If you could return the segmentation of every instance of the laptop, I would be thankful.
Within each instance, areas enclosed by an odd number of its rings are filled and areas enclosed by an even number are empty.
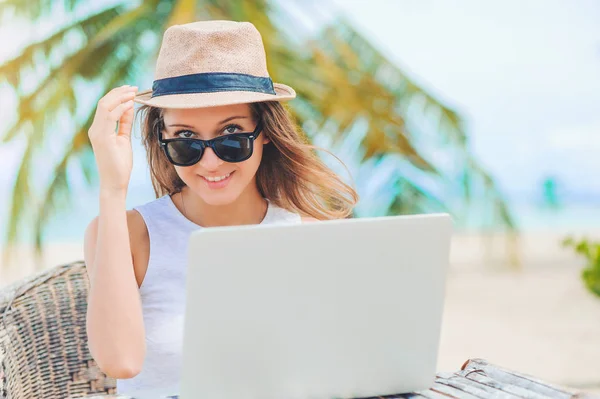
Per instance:
[[[411,392],[430,388],[435,378],[451,233],[451,217],[446,214],[350,219],[289,225],[263,225],[210,228],[192,232],[189,245],[181,388],[181,399],[310,399],[359,398]]]

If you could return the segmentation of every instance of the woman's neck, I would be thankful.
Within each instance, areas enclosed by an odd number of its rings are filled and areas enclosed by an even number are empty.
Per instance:
[[[190,190],[187,186],[183,188],[181,192],[173,197],[175,203],[184,216],[193,222],[204,227],[228,226],[235,225],[258,224],[264,219],[268,206],[267,202],[260,194],[256,186],[251,185],[231,204],[217,206],[208,204]]]

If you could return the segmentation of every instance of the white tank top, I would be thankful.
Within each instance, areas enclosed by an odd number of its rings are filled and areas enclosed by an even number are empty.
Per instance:
[[[181,372],[184,309],[185,305],[185,277],[189,239],[191,232],[203,228],[188,219],[177,209],[169,195],[164,196],[135,208],[144,219],[149,235],[150,246],[148,267],[140,289],[146,338],[146,355],[141,372],[133,378],[117,380],[117,393],[133,396],[137,399],[180,394],[179,383]],[[300,223],[301,217],[269,202],[266,215],[261,224],[277,224]]]

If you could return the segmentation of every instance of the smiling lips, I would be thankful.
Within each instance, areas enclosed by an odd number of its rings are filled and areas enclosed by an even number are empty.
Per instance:
[[[222,176],[201,176],[207,184],[209,188],[213,189],[217,189],[222,188],[226,186],[230,180],[231,175],[235,172],[231,172],[227,174]]]
[[[227,178],[232,174],[230,172],[229,174],[222,176],[213,177],[207,176],[201,176],[205,179],[210,182],[218,182]]]

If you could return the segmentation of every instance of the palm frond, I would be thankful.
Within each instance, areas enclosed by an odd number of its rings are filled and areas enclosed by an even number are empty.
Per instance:
[[[115,40],[115,38],[121,38],[120,35],[123,31],[136,31],[135,23],[140,21],[144,17],[150,15],[153,11],[151,2],[142,2],[142,4],[132,9],[126,11],[113,18],[98,31],[86,45],[89,51],[93,51],[107,43]]]
[[[37,20],[41,16],[50,14],[56,2],[52,0],[5,0],[0,3],[0,15],[4,15],[12,13],[17,16],[26,18],[28,20]]]
[[[422,110],[424,111],[429,108],[434,108],[440,111],[442,116],[439,122],[447,124],[449,128],[445,132],[453,142],[459,144],[465,141],[465,134],[462,121],[457,112],[422,88],[400,68],[385,57],[377,48],[358,33],[343,17],[323,30],[319,44],[334,58],[343,59],[345,54],[354,51],[359,55],[356,59],[361,62],[353,65],[356,69],[353,73],[360,72],[372,77],[386,87],[400,102],[399,107],[405,106],[419,98],[422,102]]]
[[[58,92],[62,90],[66,92],[73,91],[70,87],[70,82],[65,72],[71,62],[75,62],[79,53],[86,52],[83,48],[81,51],[70,57],[67,61],[63,63],[63,67],[57,67],[50,71],[49,75],[38,84],[37,89],[27,96],[21,97],[17,111],[17,120],[14,125],[9,128],[2,139],[4,143],[9,142],[23,133],[22,126],[46,115],[53,115],[58,109],[63,100],[67,100],[72,98],[71,96],[65,97],[61,97]],[[57,89],[53,93],[48,87]]]
[[[35,249],[39,254],[42,250],[42,234],[45,227],[51,217],[56,215],[61,210],[70,205],[70,187],[67,174],[69,163],[74,158],[81,152],[91,147],[87,135],[87,127],[92,123],[93,117],[92,113],[87,122],[76,132],[61,161],[55,165],[52,180],[47,188],[40,207],[37,212],[34,235],[35,239]]]
[[[91,109],[87,119],[74,134],[61,160],[55,165],[52,179],[47,188],[37,214],[34,236],[36,249],[38,253],[42,251],[42,244],[43,232],[51,216],[55,215],[70,205],[70,188],[68,176],[68,167],[72,160],[78,159],[88,184],[92,182],[92,165],[95,164],[92,157],[86,156],[91,154],[91,145],[89,141],[88,132],[89,127],[93,121],[95,110]],[[137,51],[131,53],[129,57],[114,68],[110,68],[112,72],[106,81],[105,92],[128,76],[139,54]]]
[[[26,138],[27,147],[20,165],[16,182],[13,188],[13,199],[6,240],[8,249],[4,256],[10,256],[10,249],[18,238],[24,217],[29,215],[34,221],[34,235],[37,252],[41,250],[43,230],[51,216],[59,212],[59,204],[67,204],[70,190],[67,171],[70,160],[78,158],[86,180],[91,183],[94,174],[89,155],[90,147],[87,138],[87,129],[92,120],[95,110],[91,110],[87,121],[81,125],[65,152],[61,161],[54,166],[54,173],[39,207],[31,191],[29,178],[32,174],[32,161],[37,150],[44,145],[53,118],[66,106],[71,114],[75,114],[76,98],[72,83],[78,76],[90,79],[102,77],[108,70],[110,77],[104,77],[104,81],[116,86],[119,79],[131,79],[133,66],[140,54],[136,47],[122,49],[123,36],[132,35],[131,39],[135,39],[141,28],[133,21],[152,11],[147,6],[143,6],[116,16],[111,23],[105,25],[89,43],[70,56],[58,67],[53,69],[47,77],[42,80],[32,95],[20,99],[18,121],[5,137],[5,141],[12,139],[19,133]],[[124,43],[131,43],[135,46],[135,40],[125,40]],[[32,214],[31,209],[37,209],[37,214]],[[107,31],[111,34],[100,34]],[[123,62],[124,55],[128,57]]]
[[[197,0],[176,0],[174,5],[169,16],[164,26],[167,27],[178,24],[183,24],[195,21],[197,17],[197,6],[198,8]]]
[[[143,5],[117,16],[112,22],[104,26],[90,42],[76,51],[64,60],[62,64],[52,69],[31,94],[20,99],[16,123],[8,129],[1,141],[8,142],[21,134],[21,126],[28,122],[39,118],[43,115],[54,114],[65,102],[73,113],[76,105],[72,88],[75,78],[80,77],[90,79],[98,75],[113,57],[122,58],[120,49],[124,49],[126,53],[131,51],[126,43],[135,46],[135,41],[127,40],[127,34],[135,36],[136,24],[131,22],[152,11],[149,6]],[[106,32],[110,32],[109,36]]]
[[[417,183],[406,179],[399,178],[393,186],[397,193],[401,193],[401,195],[395,195],[393,201],[385,214],[397,215],[414,214],[436,212],[451,212],[442,199],[429,192]]]
[[[431,129],[455,154],[456,161],[462,166],[462,176],[457,177],[462,181],[465,197],[472,195],[471,182],[475,179],[479,179],[492,207],[491,212],[497,216],[497,221],[512,229],[516,228],[511,214],[494,181],[472,157],[469,150],[463,121],[454,110],[420,87],[399,68],[388,60],[348,24],[341,20],[325,29],[319,38],[314,41],[317,70],[327,70],[324,81],[333,82],[338,86],[338,90],[319,94],[326,104],[318,110],[327,113],[340,122],[337,134],[343,138],[346,125],[351,124],[357,115],[367,115],[371,118],[368,133],[363,138],[364,160],[374,156],[397,153],[424,171],[436,171],[435,161],[427,158],[427,147],[423,147],[418,139],[420,132],[412,121],[422,119],[437,122]],[[408,196],[407,192],[399,192],[398,202],[417,204],[424,200],[424,196]],[[447,176],[447,186],[456,184],[457,176]],[[335,100],[343,97],[343,102]]]
[[[404,117],[397,112],[398,97],[383,84],[375,79],[360,66],[357,54],[349,45],[338,38],[334,38],[335,43],[317,41],[313,43],[312,56],[313,67],[309,71],[309,76],[317,76],[319,83],[312,86],[316,89],[305,94],[307,102],[322,115],[319,122],[322,127],[334,120],[337,126],[333,134],[335,139],[343,139],[346,131],[358,118],[366,118],[369,124],[369,134],[364,137],[363,145],[366,149],[365,159],[381,153],[400,153],[421,169],[435,173],[437,169],[417,151],[408,138]],[[301,84],[307,84],[298,76],[293,77]]]
[[[19,55],[7,61],[0,65],[0,79],[6,79],[16,90],[23,70],[32,68],[39,60],[39,56],[48,59],[53,51],[61,45],[71,46],[70,42],[65,45],[68,35],[77,34],[82,34],[88,40],[100,31],[101,28],[118,15],[119,7],[110,7],[96,14],[90,15],[82,19],[61,28],[43,40],[31,44],[24,48]]]

